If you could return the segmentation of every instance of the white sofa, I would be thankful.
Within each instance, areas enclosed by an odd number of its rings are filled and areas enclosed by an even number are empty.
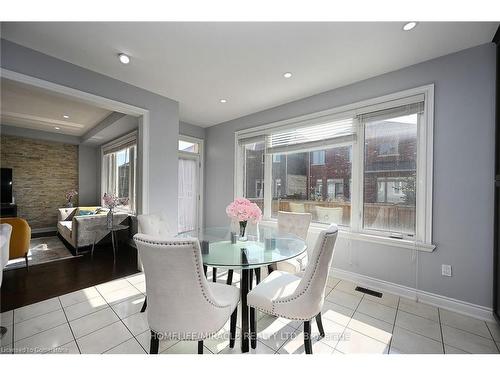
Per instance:
[[[58,209],[58,219],[57,228],[58,234],[66,240],[75,250],[78,253],[79,248],[93,244],[95,237],[96,243],[103,239],[109,232],[106,228],[106,217],[108,210],[98,207],[74,207],[72,208],[62,208]],[[114,223],[119,224],[125,221],[130,216],[126,213],[113,213],[113,219]],[[96,232],[88,229],[96,225],[101,225],[104,230],[98,231],[96,236]],[[81,215],[85,211],[94,211],[99,208],[103,212],[96,214],[91,214]]]

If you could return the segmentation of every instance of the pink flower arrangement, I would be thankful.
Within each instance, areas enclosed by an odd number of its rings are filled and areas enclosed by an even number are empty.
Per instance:
[[[117,197],[113,194],[109,194],[105,193],[103,197],[103,201],[106,207],[110,209],[112,209],[120,205],[124,205],[128,204],[128,198],[119,198]]]
[[[245,198],[237,198],[231,203],[226,207],[226,212],[228,217],[239,222],[243,222],[250,221],[255,224],[261,220],[262,216],[262,212],[260,208],[256,204],[251,202]]]
[[[79,194],[78,193],[76,190],[71,190],[66,193],[66,200],[67,200],[69,204],[75,196]]]

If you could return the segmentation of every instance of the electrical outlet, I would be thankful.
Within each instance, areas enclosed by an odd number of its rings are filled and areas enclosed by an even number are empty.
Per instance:
[[[443,264],[442,267],[442,276],[452,277],[452,269],[451,265],[447,265]]]

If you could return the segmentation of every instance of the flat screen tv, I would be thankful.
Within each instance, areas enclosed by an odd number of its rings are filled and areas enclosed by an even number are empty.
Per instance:
[[[13,184],[12,179],[12,169],[10,168],[1,168],[1,203],[8,203],[8,204],[12,203],[12,188]]]

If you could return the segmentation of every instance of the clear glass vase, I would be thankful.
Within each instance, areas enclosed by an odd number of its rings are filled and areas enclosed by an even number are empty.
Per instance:
[[[240,232],[240,241],[246,241],[246,237],[245,235],[247,223],[247,221],[241,221],[239,222]]]
[[[113,211],[114,210],[110,209],[107,214],[106,220],[107,228],[108,229],[112,229],[113,227]]]

